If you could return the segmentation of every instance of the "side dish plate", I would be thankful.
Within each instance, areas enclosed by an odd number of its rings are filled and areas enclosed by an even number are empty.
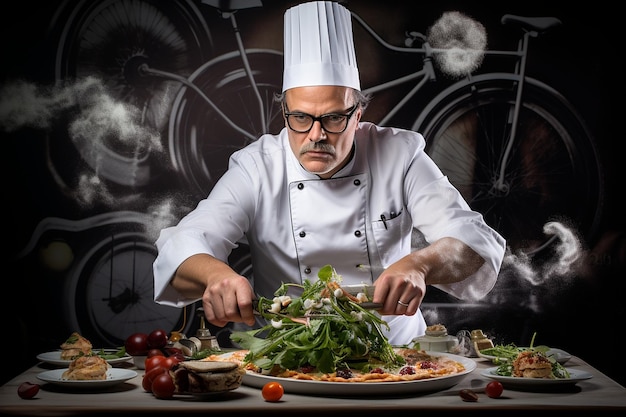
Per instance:
[[[61,350],[56,350],[58,351],[54,351],[43,353],[37,355],[37,359],[41,361],[52,365],[68,367],[72,360],[66,360],[60,358]],[[106,359],[107,362],[112,365],[115,364],[129,361],[132,357],[126,353],[123,357],[111,359]],[[102,350],[106,353],[110,353],[113,354],[119,350],[114,349],[94,349],[93,352],[99,352]]]
[[[107,372],[107,378],[104,380],[68,380],[62,379],[62,374],[68,369],[56,369],[43,372],[37,375],[37,378],[42,381],[68,388],[97,389],[104,388],[120,384],[137,376],[137,372],[133,370],[110,368]]]
[[[494,367],[483,370],[480,374],[485,377],[501,382],[505,387],[509,388],[532,389],[552,387],[562,385],[575,384],[578,382],[592,378],[592,374],[584,371],[566,368],[570,375],[570,378],[547,379],[541,378],[528,378],[507,376],[503,376],[496,374],[497,367]]]
[[[554,348],[550,348],[546,353],[547,356],[552,356],[559,364],[564,364],[571,359],[571,354],[563,350]],[[492,361],[498,358],[496,356],[483,354],[478,350],[477,354],[480,358]]]

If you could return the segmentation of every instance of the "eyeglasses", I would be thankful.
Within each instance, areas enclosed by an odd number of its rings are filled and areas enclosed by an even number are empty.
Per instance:
[[[342,133],[346,130],[349,120],[357,109],[359,104],[357,104],[349,110],[347,114],[329,113],[316,117],[306,113],[300,112],[283,112],[290,129],[298,133],[307,133],[312,129],[314,122],[319,121],[322,127],[325,132],[337,134]]]

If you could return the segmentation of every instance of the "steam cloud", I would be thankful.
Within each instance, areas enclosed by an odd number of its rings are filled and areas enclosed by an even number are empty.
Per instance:
[[[78,175],[73,197],[82,205],[93,205],[96,201],[110,205],[116,203],[116,199],[109,191],[102,177],[103,161],[109,148],[126,148],[132,162],[133,155],[146,154],[163,151],[159,134],[143,123],[141,112],[135,107],[115,100],[107,93],[101,80],[93,77],[88,77],[73,84],[51,87],[41,86],[20,80],[0,87],[0,129],[8,133],[27,127],[43,130],[50,130],[56,121],[67,115],[73,115],[67,131],[71,140],[95,171]],[[132,179],[134,166],[124,167],[132,171],[124,174]],[[60,178],[54,177],[61,188],[67,188]]]
[[[429,29],[427,36],[428,41],[432,47],[440,50],[435,52],[434,57],[440,68],[444,73],[454,78],[465,76],[475,70],[481,65],[487,44],[486,29],[481,23],[457,11],[451,11],[443,14]]]

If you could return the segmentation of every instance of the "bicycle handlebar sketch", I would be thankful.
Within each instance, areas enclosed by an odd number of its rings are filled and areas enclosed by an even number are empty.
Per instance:
[[[579,114],[563,95],[549,85],[529,76],[526,71],[530,43],[561,23],[557,18],[504,15],[500,23],[519,27],[521,33],[516,50],[482,50],[481,60],[511,60],[511,68],[497,72],[476,70],[452,81],[439,81],[443,54],[451,52],[437,46],[436,40],[420,32],[408,31],[403,46],[390,45],[360,16],[352,12],[354,25],[365,30],[382,50],[418,58],[419,69],[407,68],[406,74],[364,87],[363,92],[375,94],[397,86],[406,86],[406,94],[376,123],[387,126],[399,112],[411,114],[410,128],[424,135],[427,152],[473,208],[483,214],[487,222],[504,236],[510,249],[534,256],[549,247],[554,236],[546,235],[543,226],[553,220],[567,222],[584,238],[592,239],[599,228],[604,193],[602,168],[591,134]],[[260,1],[238,2],[239,10],[232,7],[236,2],[207,0],[199,1],[157,2],[145,0],[83,0],[72,10],[62,31],[56,54],[56,79],[63,83],[93,73],[108,78],[108,85],[117,98],[143,109],[146,123],[158,130],[167,130],[167,148],[172,168],[192,195],[203,199],[226,169],[230,155],[265,133],[276,133],[285,126],[274,95],[281,91],[283,58],[280,50],[245,47],[236,17],[244,9],[262,6]],[[215,56],[210,28],[203,17],[209,8],[229,22],[237,45],[230,51]],[[122,185],[126,176],[119,166],[137,169],[136,148],[129,152],[111,147],[105,156],[111,160],[109,170],[99,165],[101,174]],[[424,106],[415,106],[412,100],[427,87],[436,88]]]

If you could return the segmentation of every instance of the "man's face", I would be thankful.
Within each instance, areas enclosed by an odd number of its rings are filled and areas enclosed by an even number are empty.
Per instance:
[[[348,162],[354,141],[354,137],[361,115],[360,107],[348,120],[346,129],[341,133],[331,133],[325,132],[321,125],[320,121],[315,121],[309,131],[305,133],[299,133],[290,129],[285,119],[291,149],[303,167],[308,171],[315,174],[324,179],[329,178],[338,171]],[[346,87],[332,86],[315,86],[313,87],[298,87],[286,91],[286,111],[292,113],[304,113],[316,117],[333,113],[341,115],[348,114],[355,104],[353,98],[352,90]]]

